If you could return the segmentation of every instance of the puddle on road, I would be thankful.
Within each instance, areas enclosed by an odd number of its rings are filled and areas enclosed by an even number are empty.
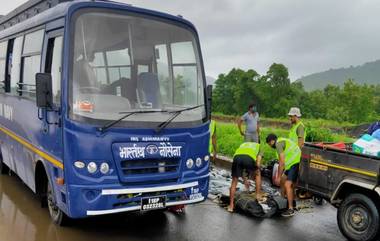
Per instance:
[[[47,209],[41,209],[39,201],[35,194],[18,178],[14,176],[0,176],[0,241],[82,241],[89,240],[93,241],[102,240],[121,240],[125,241],[142,240],[152,241],[153,240],[187,240],[186,232],[183,232],[183,226],[191,225],[197,217],[192,217],[193,221],[187,221],[185,216],[179,220],[175,217],[164,212],[136,213],[125,213],[118,215],[105,216],[94,218],[79,220],[75,220],[73,224],[69,227],[58,227],[51,222]],[[231,180],[229,172],[220,169],[212,168],[210,180],[210,195],[215,195],[219,193],[223,193],[228,194],[228,190]],[[267,192],[273,191],[269,184],[265,183],[262,188]],[[238,187],[242,189],[245,187],[240,183]],[[189,213],[187,216],[193,212],[189,206]],[[254,190],[253,184],[250,189]]]
[[[132,213],[127,213],[76,220],[68,227],[59,227],[52,223],[46,208],[41,208],[39,200],[33,192],[18,178],[14,176],[0,176],[0,241],[89,241],[111,240],[116,241],[120,240],[127,241],[141,240],[139,241],[167,240],[186,240],[182,233],[175,232],[170,228],[176,220],[172,215],[168,215],[164,212]]]

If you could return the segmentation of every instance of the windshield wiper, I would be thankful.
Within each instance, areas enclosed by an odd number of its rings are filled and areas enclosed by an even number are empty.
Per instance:
[[[170,111],[169,113],[173,113],[173,115],[167,120],[161,123],[156,127],[155,132],[158,133],[168,125],[178,116],[182,113],[182,112],[191,110],[204,106],[203,104],[201,105],[199,105],[182,109],[174,111]]]
[[[103,133],[108,129],[126,118],[135,114],[144,113],[153,113],[162,112],[166,112],[168,111],[158,110],[145,110],[147,111],[142,111],[124,112],[119,112],[119,114],[125,114],[120,118],[116,120],[112,121],[111,121],[107,123],[103,126],[98,128],[98,132],[99,131]]]

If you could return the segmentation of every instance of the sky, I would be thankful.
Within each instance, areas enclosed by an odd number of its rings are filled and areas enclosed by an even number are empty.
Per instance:
[[[372,0],[280,0],[157,0],[118,0],[135,6],[147,8],[182,16],[194,23],[199,32],[206,74],[215,78],[222,73],[228,73],[232,68],[253,69],[264,75],[272,63],[281,63],[288,67],[291,79],[295,80],[305,75],[336,68],[354,66],[380,59],[380,22],[378,16],[380,9],[380,1]],[[5,14],[24,2],[24,0],[0,0],[2,4],[0,14]]]

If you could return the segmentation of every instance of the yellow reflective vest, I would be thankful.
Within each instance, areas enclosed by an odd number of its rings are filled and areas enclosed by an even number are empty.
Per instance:
[[[252,159],[256,161],[257,155],[259,154],[260,148],[260,144],[253,142],[246,142],[242,144],[241,144],[239,148],[235,151],[234,157],[237,155],[247,155],[251,157]]]
[[[289,139],[298,144],[298,139],[297,130],[300,125],[302,125],[304,128],[304,142],[306,139],[306,130],[304,125],[300,120],[297,124],[293,125],[291,129],[290,130],[289,135]]]
[[[285,170],[289,170],[292,166],[297,164],[300,163],[301,157],[301,150],[296,142],[286,138],[278,138],[277,142],[280,142],[285,141],[285,148],[284,152],[285,158]],[[278,154],[277,152],[277,157],[279,158]]]

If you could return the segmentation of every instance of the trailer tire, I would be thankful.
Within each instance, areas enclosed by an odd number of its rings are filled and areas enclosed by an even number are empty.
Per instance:
[[[50,181],[48,181],[47,186],[47,190],[46,194],[47,198],[47,203],[49,211],[50,216],[54,223],[58,225],[59,226],[67,226],[69,225],[71,220],[56,204],[55,198],[54,196],[54,192],[51,185]]]
[[[350,240],[361,241],[371,241],[375,239],[379,232],[379,212],[375,203],[367,196],[362,194],[356,193],[357,194],[352,194],[345,198],[342,203],[338,209],[337,218],[339,228],[342,233],[346,238]]]

